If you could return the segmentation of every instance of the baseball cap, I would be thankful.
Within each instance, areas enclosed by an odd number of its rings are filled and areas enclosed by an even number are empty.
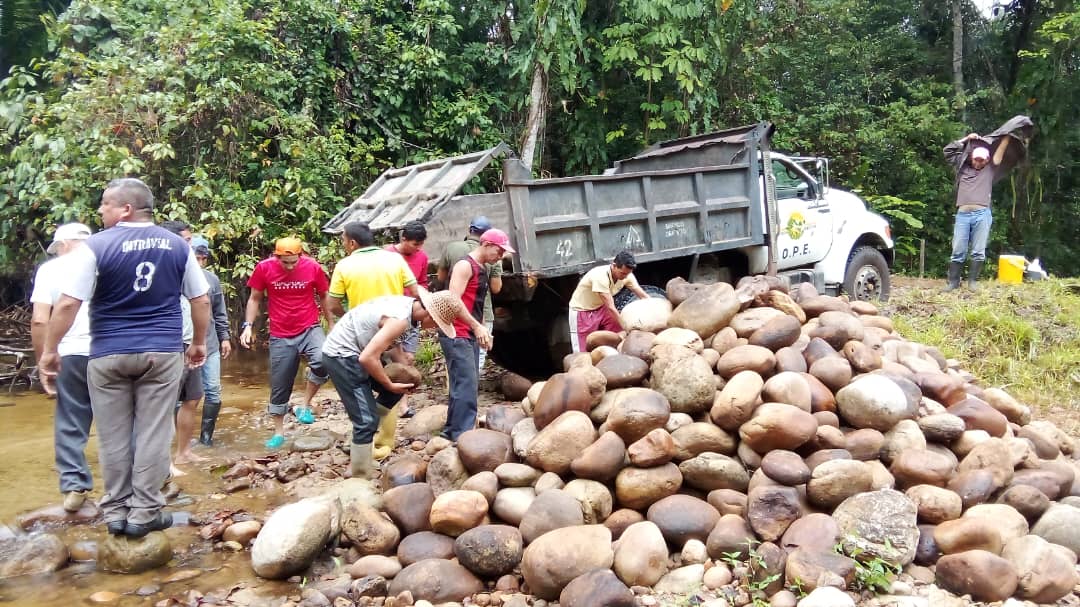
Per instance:
[[[989,159],[990,155],[989,149],[983,146],[979,146],[974,148],[972,152],[972,158],[985,160]]]
[[[275,255],[298,255],[302,253],[303,248],[301,240],[295,237],[284,237],[275,241]]]
[[[81,223],[68,223],[59,226],[54,233],[53,240],[47,249],[48,254],[56,254],[61,242],[69,240],[86,240],[92,233],[89,227]]]
[[[455,319],[461,312],[465,312],[464,306],[461,300],[449,291],[441,291],[433,293],[422,287],[418,287],[418,293],[420,301],[425,309],[439,328],[447,337],[452,339],[456,337],[456,331],[453,324]]]
[[[481,244],[489,243],[497,245],[505,251],[511,253],[516,253],[515,249],[511,247],[508,235],[503,230],[492,228],[486,231],[485,231],[480,240]]]
[[[477,216],[472,219],[469,227],[470,231],[481,233],[485,232],[491,228],[490,220],[485,216]]]
[[[209,256],[210,246],[208,241],[202,235],[196,235],[191,238],[190,245],[194,252],[198,255]]]

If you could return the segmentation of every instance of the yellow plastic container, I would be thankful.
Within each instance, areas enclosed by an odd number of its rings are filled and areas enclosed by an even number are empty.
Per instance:
[[[1000,255],[998,262],[998,281],[1002,283],[1011,284],[1019,284],[1023,282],[1024,271],[1026,266],[1026,260],[1024,256],[1018,255]]]

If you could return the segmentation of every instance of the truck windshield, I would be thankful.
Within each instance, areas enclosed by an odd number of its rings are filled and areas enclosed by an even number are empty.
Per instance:
[[[772,171],[775,179],[776,187],[776,195],[778,199],[791,198],[807,198],[812,190],[809,183],[799,171],[793,166],[776,159],[772,159]]]

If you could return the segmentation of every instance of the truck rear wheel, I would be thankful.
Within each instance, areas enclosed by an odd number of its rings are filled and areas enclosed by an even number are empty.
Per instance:
[[[844,292],[854,299],[864,301],[887,301],[890,294],[890,277],[888,265],[882,253],[871,246],[862,246],[853,250],[849,258],[842,288]]]
[[[636,299],[636,295],[629,289],[625,287],[613,296],[613,300],[617,310],[621,310],[628,304]],[[651,297],[666,299],[666,293],[662,288],[652,285],[646,285],[641,286],[644,291]]]

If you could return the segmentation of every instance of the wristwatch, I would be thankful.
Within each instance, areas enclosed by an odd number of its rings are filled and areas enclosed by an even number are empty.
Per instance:
[[[245,321],[241,323],[241,328],[242,330],[253,326],[253,323]]]

